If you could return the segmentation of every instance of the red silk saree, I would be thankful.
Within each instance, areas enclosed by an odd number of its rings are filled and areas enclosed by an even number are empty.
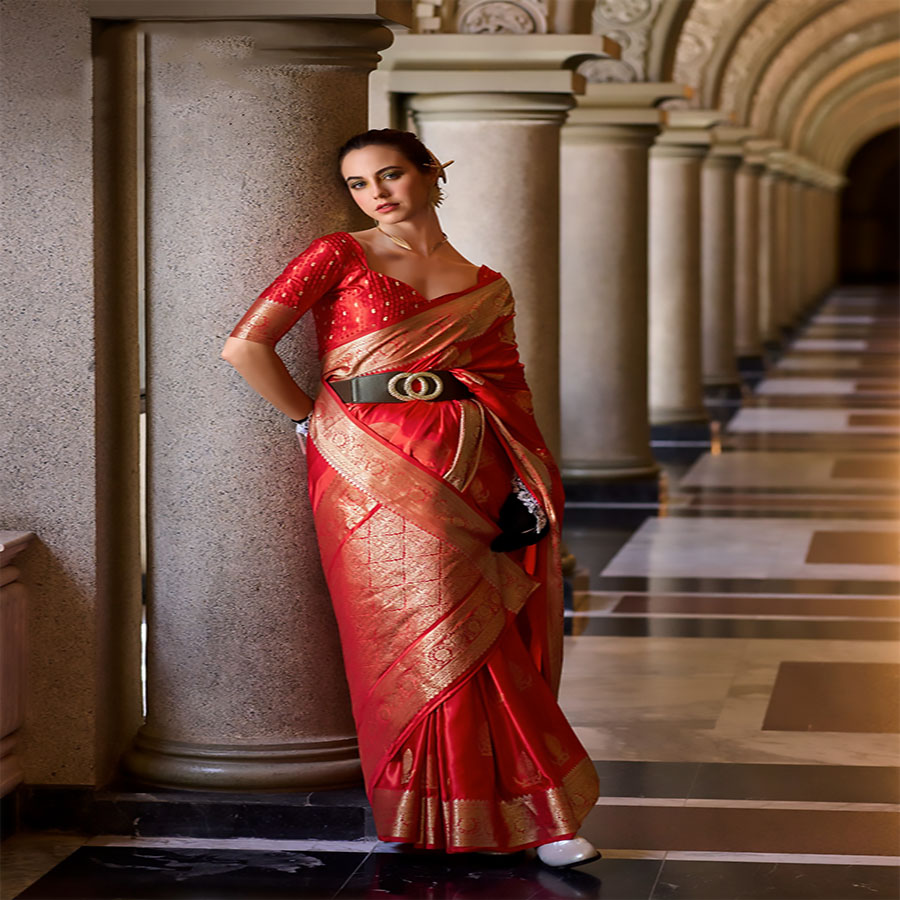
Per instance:
[[[232,331],[232,336],[274,344],[309,309],[313,308],[323,374],[307,441],[309,488],[322,562],[339,627],[366,787],[379,838],[454,852],[478,849],[515,850],[573,836],[598,797],[598,782],[592,763],[556,703],[562,662],[562,580],[559,558],[563,493],[558,471],[536,425],[513,331],[514,303],[508,283],[500,274],[482,265],[472,288],[428,300],[404,283],[369,268],[362,247],[345,231],[318,238],[263,292]],[[328,382],[391,371],[449,370],[471,390],[472,399],[368,404],[343,402]],[[496,516],[517,474],[549,518],[549,533],[539,543],[504,554],[488,547],[499,531]]]

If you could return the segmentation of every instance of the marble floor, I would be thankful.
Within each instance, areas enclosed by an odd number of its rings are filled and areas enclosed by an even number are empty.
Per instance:
[[[838,900],[900,897],[900,397],[896,349],[900,323],[897,294],[873,288],[845,288],[829,296],[740,400],[715,406],[721,426],[705,449],[687,441],[681,458],[666,461],[667,494],[661,504],[573,503],[566,522],[566,539],[583,572],[567,616],[566,656],[560,701],[601,776],[602,794],[581,832],[601,848],[604,858],[574,870],[549,870],[527,853],[506,857],[410,853],[372,839],[347,841],[20,832],[0,843],[0,900],[71,898],[537,898]]]

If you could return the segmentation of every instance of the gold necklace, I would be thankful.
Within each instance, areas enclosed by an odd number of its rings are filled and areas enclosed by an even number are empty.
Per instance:
[[[397,245],[412,252],[415,252],[409,243],[404,240],[404,239],[396,237],[385,231],[380,226],[376,226],[376,229],[386,236]],[[432,247],[428,255],[429,256],[435,252],[435,250],[448,240],[448,238],[446,234],[442,232],[442,239]]]

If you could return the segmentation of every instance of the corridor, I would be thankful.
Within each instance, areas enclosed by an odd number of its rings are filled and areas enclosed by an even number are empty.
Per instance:
[[[596,764],[603,793],[581,832],[603,851],[603,859],[578,869],[553,871],[523,852],[510,858],[406,852],[373,840],[306,840],[291,836],[289,816],[246,838],[79,836],[54,832],[16,834],[2,843],[3,900],[67,898],[490,898],[639,898],[840,900],[898,897],[900,782],[900,665],[898,661],[900,517],[900,319],[894,290],[849,286],[833,292],[767,362],[765,372],[745,381],[741,400],[717,400],[711,453],[688,441],[670,442],[665,454],[668,491],[659,505],[582,500],[567,507],[566,539],[581,568],[589,570],[588,590],[575,591],[569,622],[561,703]]]

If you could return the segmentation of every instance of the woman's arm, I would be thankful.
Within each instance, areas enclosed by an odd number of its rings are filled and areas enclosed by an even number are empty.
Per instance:
[[[257,393],[291,419],[302,419],[312,411],[313,401],[294,381],[274,348],[265,343],[229,336],[226,340],[220,356],[232,365]]]

